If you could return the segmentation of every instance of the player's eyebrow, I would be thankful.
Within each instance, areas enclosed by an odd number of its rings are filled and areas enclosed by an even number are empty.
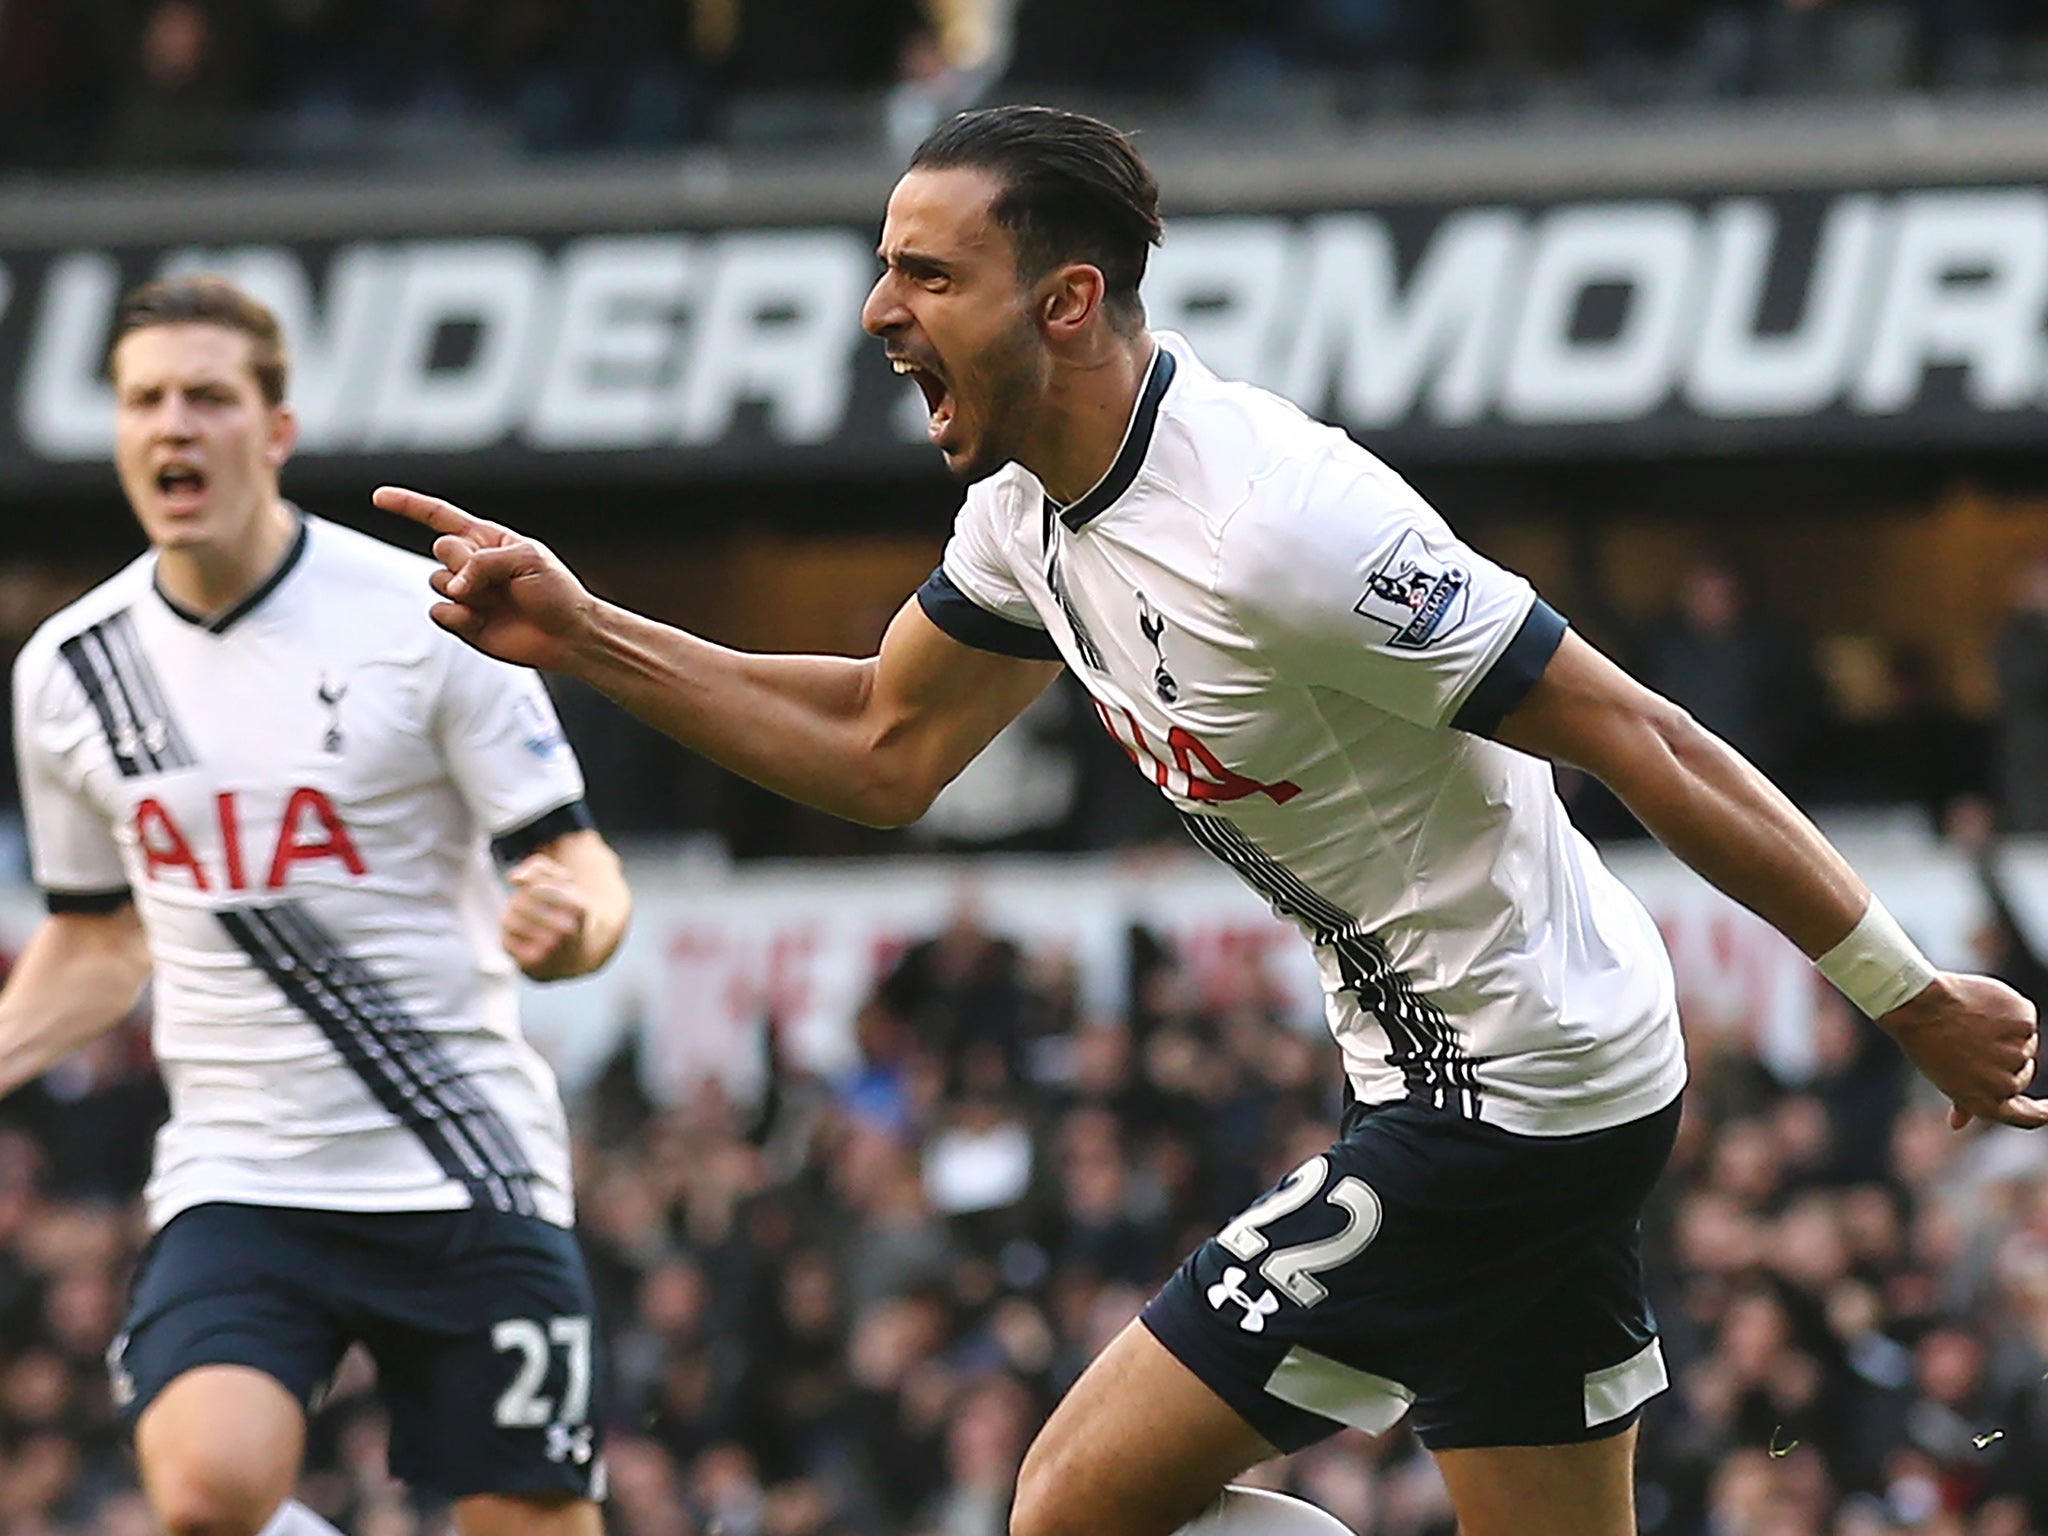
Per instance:
[[[899,250],[893,253],[879,248],[876,255],[886,265],[915,278],[951,276],[952,266],[936,257],[912,251]]]

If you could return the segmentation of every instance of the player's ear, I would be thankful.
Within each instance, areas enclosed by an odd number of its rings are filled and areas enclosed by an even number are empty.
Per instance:
[[[1088,263],[1070,263],[1050,273],[1041,285],[1039,320],[1054,339],[1069,338],[1079,333],[1101,308],[1106,292],[1106,281],[1100,269]]]
[[[273,469],[281,469],[296,447],[300,430],[297,416],[289,404],[280,404],[270,410],[270,428],[265,448],[265,458]]]

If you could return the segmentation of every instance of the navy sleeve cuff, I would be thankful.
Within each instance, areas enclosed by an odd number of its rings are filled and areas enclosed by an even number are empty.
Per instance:
[[[107,915],[118,911],[132,903],[132,891],[124,886],[100,891],[71,891],[45,890],[44,895],[46,910],[53,915],[66,914]]]
[[[940,569],[935,570],[915,595],[926,616],[951,638],[976,649],[1032,660],[1061,660],[1058,649],[1046,630],[1021,624],[994,613],[974,602]]]
[[[1453,728],[1482,737],[1492,737],[1502,723],[1527,697],[1565,636],[1569,624],[1564,617],[1538,597],[1513,638],[1471,692],[1451,721]]]
[[[513,829],[492,840],[492,853],[502,867],[514,865],[563,836],[576,831],[594,829],[595,823],[585,801],[580,799],[549,811],[522,826]]]

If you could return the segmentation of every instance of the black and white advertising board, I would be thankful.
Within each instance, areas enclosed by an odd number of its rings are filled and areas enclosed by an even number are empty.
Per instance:
[[[1218,371],[1270,385],[1405,464],[1705,453],[2030,447],[2048,429],[2048,190],[2034,184],[1597,198],[1179,218],[1146,285],[1153,324],[1185,333]],[[592,485],[714,476],[936,474],[915,390],[891,376],[858,320],[875,269],[872,227],[829,225],[708,231],[615,229],[195,246],[10,249],[0,231],[0,495],[104,487],[111,403],[100,369],[110,315],[124,287],[164,271],[208,267],[237,277],[280,309],[294,343],[294,399],[305,425],[297,483],[355,484],[395,469],[429,470],[459,455],[465,481],[573,480]]]

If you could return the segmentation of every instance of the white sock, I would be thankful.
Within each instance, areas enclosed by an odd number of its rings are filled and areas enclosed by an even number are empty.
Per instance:
[[[294,1500],[282,1504],[258,1536],[343,1536],[340,1531],[301,1503]]]

